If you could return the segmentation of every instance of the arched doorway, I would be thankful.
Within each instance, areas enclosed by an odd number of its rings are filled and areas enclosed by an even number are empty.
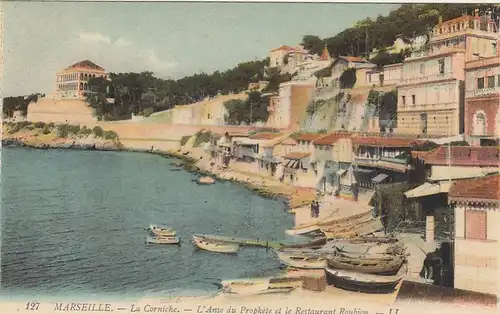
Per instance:
[[[475,114],[474,119],[473,131],[473,135],[480,136],[486,135],[486,117],[484,113],[485,112],[480,111]]]

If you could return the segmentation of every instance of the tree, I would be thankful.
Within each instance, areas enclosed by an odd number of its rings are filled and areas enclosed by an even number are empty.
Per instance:
[[[321,55],[322,52],[324,48],[325,44],[323,40],[317,36],[311,35],[304,35],[302,39],[301,46],[302,46],[312,54]]]
[[[241,100],[235,99],[224,102],[224,106],[226,110],[225,121],[227,124],[234,125],[239,125],[243,123],[248,124],[258,122],[256,121],[266,122],[269,116],[268,107],[269,100],[267,97],[263,97],[261,93],[257,91],[249,92],[248,98],[245,100]]]

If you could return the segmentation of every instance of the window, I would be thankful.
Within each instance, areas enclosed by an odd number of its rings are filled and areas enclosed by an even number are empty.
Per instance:
[[[445,64],[444,59],[440,59],[439,61],[438,59],[439,69],[439,74],[444,74],[445,70],[444,72],[445,69],[444,68]]]
[[[465,239],[487,240],[487,232],[486,228],[487,218],[487,211],[471,210],[465,210]]]
[[[500,75],[497,75],[497,86],[499,86],[500,88]]]
[[[422,132],[423,133],[427,133],[427,115],[426,113],[422,113],[420,116],[420,125]]]
[[[494,88],[495,86],[495,77],[493,76],[488,76],[487,79],[488,88]]]
[[[406,96],[401,96],[402,101],[402,105],[405,106],[406,104]]]
[[[496,56],[497,52],[497,44],[496,42],[492,42],[492,56]]]
[[[420,65],[420,73],[423,74],[424,74],[425,64],[423,63],[421,64]]]
[[[484,89],[484,78],[477,78],[477,89]]]
[[[415,105],[416,105],[416,95],[412,95],[412,104]]]
[[[448,117],[446,117],[446,124],[448,124]]]

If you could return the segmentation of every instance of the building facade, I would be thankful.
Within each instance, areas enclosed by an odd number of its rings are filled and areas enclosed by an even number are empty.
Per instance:
[[[464,104],[464,72],[465,58],[464,51],[452,49],[447,52],[442,52],[427,56],[405,59],[403,66],[403,73],[401,81],[397,88],[398,92],[397,117],[397,133],[414,135],[421,134],[451,136],[463,133],[463,126],[461,114]]]
[[[313,98],[314,94],[315,81],[311,80],[309,81],[291,81],[280,84],[279,91],[279,98],[275,103],[275,109],[273,113],[274,124],[272,127],[285,129],[298,130],[300,127],[300,122],[305,119],[307,114],[306,110],[308,105]]]
[[[433,29],[427,50],[415,53],[404,61],[402,79],[398,87],[398,133],[413,134],[426,134],[440,136],[452,136],[464,133],[465,76],[464,72],[465,62],[496,56],[499,35],[497,22],[492,19],[489,13],[479,17],[477,9],[474,16],[467,15],[444,22],[440,21]]]
[[[91,78],[101,78],[108,79],[105,69],[88,60],[85,60],[74,64],[56,74],[56,96],[63,98],[80,98],[84,97],[84,93],[90,89],[88,83]]]
[[[449,193],[449,203],[454,207],[455,219],[454,280],[454,286],[457,288],[491,294],[496,294],[498,290],[498,253],[500,234],[498,226],[500,222],[500,214],[498,210],[500,203],[500,193],[498,187],[500,183],[500,175],[494,175],[485,177],[459,181],[453,185]]]
[[[466,75],[465,108],[464,120],[465,126],[465,134],[473,144],[481,144],[481,140],[488,139],[498,140],[500,136],[500,114],[499,110],[500,100],[500,46],[497,46],[497,56],[471,61],[466,63]]]

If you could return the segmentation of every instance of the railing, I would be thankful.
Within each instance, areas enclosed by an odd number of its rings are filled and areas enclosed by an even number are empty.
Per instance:
[[[382,161],[385,161],[400,164],[407,164],[407,160],[405,159],[396,158],[392,157],[387,157],[383,156],[379,159]]]
[[[500,86],[495,86],[497,87],[489,87],[481,89],[477,89],[472,91],[467,92],[467,96],[482,96],[490,94],[499,93],[500,93]]]
[[[453,78],[453,74],[454,73],[450,72],[449,73],[439,74],[427,76],[423,76],[406,78],[402,78],[400,85],[412,83],[416,83],[424,81],[428,81],[439,80],[449,79]]]

